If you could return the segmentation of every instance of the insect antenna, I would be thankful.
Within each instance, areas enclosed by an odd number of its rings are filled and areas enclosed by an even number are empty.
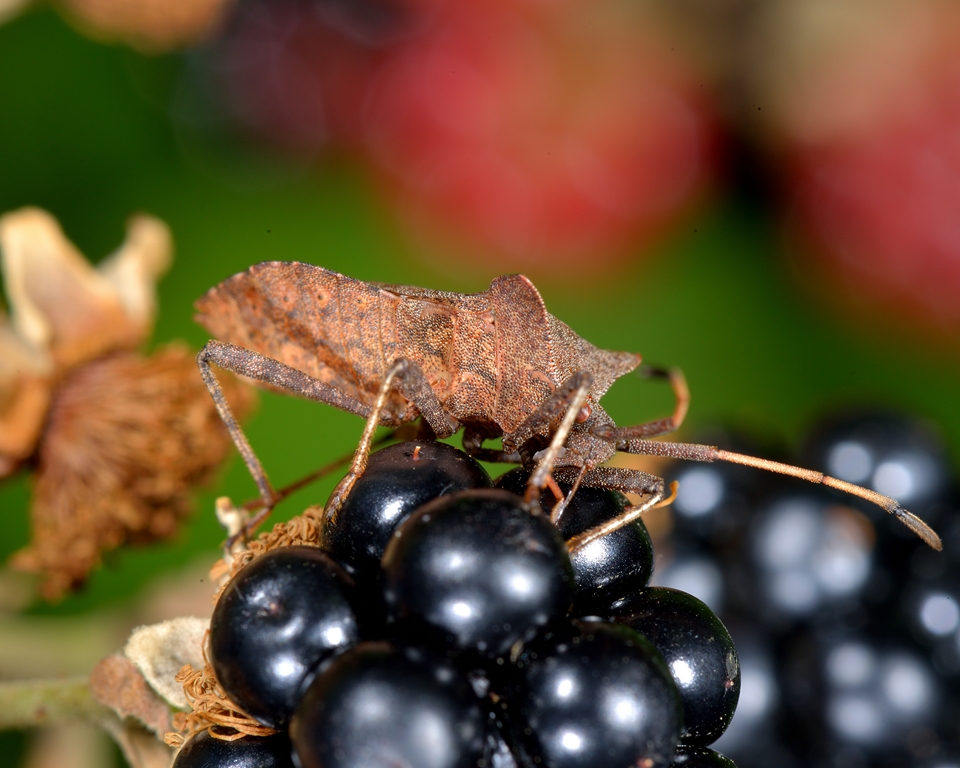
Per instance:
[[[893,515],[932,548],[939,551],[943,548],[939,535],[916,515],[906,510],[894,499],[874,491],[824,474],[816,471],[778,462],[723,450],[714,446],[686,443],[679,443],[637,439],[624,441],[616,447],[629,453],[703,462],[723,461],[756,468],[805,480],[815,484],[820,484],[858,497],[877,505]]]

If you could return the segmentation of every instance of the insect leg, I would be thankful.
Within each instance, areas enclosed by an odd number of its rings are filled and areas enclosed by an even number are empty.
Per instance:
[[[635,454],[659,456],[668,458],[706,462],[723,461],[749,466],[794,477],[842,491],[874,503],[893,515],[932,548],[939,551],[943,548],[940,537],[921,519],[901,506],[896,500],[871,490],[810,470],[769,460],[726,451],[710,445],[664,442],[640,439],[623,439],[616,442],[617,450]]]
[[[517,451],[510,452],[503,450],[492,449],[483,447],[483,442],[491,436],[475,428],[465,426],[462,437],[462,447],[465,452],[476,459],[493,463],[522,463],[522,458]]]
[[[533,436],[544,431],[552,433],[558,430],[553,426],[566,414],[579,389],[584,388],[588,395],[594,378],[589,372],[581,370],[574,373],[559,387],[532,413],[524,420],[514,432],[504,436],[504,451],[511,454]],[[576,420],[585,401],[584,396],[572,418]]]
[[[198,367],[219,414],[257,486],[262,502],[261,508],[248,525],[247,530],[253,530],[270,512],[280,498],[271,485],[264,469],[228,404],[211,367],[211,363],[231,372],[251,378],[310,399],[320,401],[363,416],[369,412],[369,407],[326,384],[300,371],[275,360],[238,346],[211,339],[197,356]]]
[[[212,361],[229,370],[232,369],[222,364],[215,353],[217,349],[211,348],[212,342],[206,345],[197,356],[197,363],[203,380],[219,414],[241,456],[256,484],[264,507],[269,508],[274,502],[275,494],[264,469],[232,411],[214,374],[210,364]]]
[[[645,495],[664,492],[664,480],[657,476],[635,469],[620,467],[599,466],[589,470],[583,475],[581,485],[588,487]],[[561,467],[554,470],[554,477],[559,483],[572,484],[580,473],[579,469],[571,467]]]
[[[618,516],[566,540],[567,548],[571,554],[598,539],[614,532],[620,528],[631,523],[648,510],[663,504],[665,492],[663,479],[654,475],[634,469],[602,466],[583,472],[574,468],[562,467],[554,470],[554,477],[560,483],[573,484],[577,478],[582,477],[581,484],[588,487],[599,488],[639,494],[643,497],[640,504],[628,507]]]
[[[668,379],[673,389],[676,401],[674,411],[669,417],[629,427],[617,427],[611,424],[600,425],[591,430],[593,435],[609,441],[650,438],[671,433],[679,428],[685,417],[689,403],[689,392],[684,375],[679,369],[665,369],[643,366],[640,370],[641,374],[647,377]]]
[[[398,358],[388,369],[382,381],[375,401],[369,412],[366,424],[349,471],[334,490],[324,510],[325,524],[333,524],[343,503],[356,481],[365,470],[375,432],[391,391],[396,390],[415,405],[437,437],[447,437],[456,432],[460,424],[446,413],[420,366],[410,359]]]
[[[559,389],[532,415],[544,415],[549,412],[544,409],[564,391],[570,393],[556,405],[567,409],[559,426],[554,432],[547,448],[539,455],[540,461],[528,480],[525,496],[525,503],[533,513],[541,512],[539,500],[541,491],[548,486],[552,478],[552,471],[565,442],[587,399],[592,381],[592,377],[588,372],[580,371],[573,375],[564,386]],[[566,499],[561,499],[550,518],[558,517],[566,503]],[[576,379],[575,387],[571,390],[566,386]]]
[[[676,493],[678,483],[674,482],[671,487],[671,496],[665,499],[663,491],[647,496],[638,504],[627,508],[617,517],[591,529],[566,540],[567,550],[571,555],[602,537],[608,535],[638,519],[644,513],[652,509],[671,503]]]

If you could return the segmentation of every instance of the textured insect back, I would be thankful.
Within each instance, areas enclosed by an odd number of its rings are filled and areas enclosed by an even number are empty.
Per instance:
[[[505,433],[513,432],[531,412],[530,404],[544,402],[559,384],[557,367],[552,354],[549,315],[538,291],[527,278],[521,275],[509,275],[495,278],[490,285],[490,293],[495,315],[496,331],[496,364],[497,394],[491,417]]]
[[[289,365],[357,399],[363,400],[363,392],[374,394],[377,387],[361,385],[357,382],[378,382],[385,372],[383,362],[371,363],[369,350],[380,348],[372,343],[381,329],[376,324],[371,329],[370,316],[379,310],[382,291],[373,285],[315,266],[296,262],[264,262],[229,278],[213,288],[196,302],[197,321],[221,341],[236,345]]]
[[[557,369],[559,381],[564,381],[579,370],[589,370],[593,376],[593,383],[590,390],[590,394],[594,401],[598,401],[609,389],[616,380],[636,370],[643,360],[639,353],[605,350],[597,347],[578,335],[567,325],[549,313],[546,318],[549,331],[550,344]]]

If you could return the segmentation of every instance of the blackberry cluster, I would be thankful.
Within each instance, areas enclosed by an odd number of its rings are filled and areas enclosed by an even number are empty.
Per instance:
[[[777,765],[786,768],[960,768],[960,493],[939,434],[919,420],[888,412],[845,412],[827,419],[812,429],[799,456],[781,455],[782,460],[821,469],[829,474],[894,497],[929,523],[943,536],[944,552],[934,552],[874,505],[815,486],[731,465],[675,464],[664,473],[680,482],[669,549],[664,546],[652,582],[691,591],[715,609],[735,638],[742,669],[743,688],[737,716],[716,746],[743,768]],[[745,443],[735,449],[767,456],[771,449]],[[728,445],[737,443],[736,436],[712,434],[704,437]]]
[[[740,665],[729,633],[705,603],[682,591],[648,585],[653,569],[653,549],[647,529],[638,521],[569,555],[564,540],[619,514],[628,502],[619,492],[579,489],[557,525],[523,508],[524,473],[509,472],[495,486],[483,468],[466,454],[444,443],[415,442],[392,445],[375,453],[324,538],[323,547],[285,547],[266,552],[242,569],[222,593],[211,620],[209,658],[219,683],[236,704],[278,735],[223,743],[205,734],[189,740],[177,757],[175,767],[419,768],[645,768],[733,766],[729,759],[709,748],[731,721],[740,692]]]

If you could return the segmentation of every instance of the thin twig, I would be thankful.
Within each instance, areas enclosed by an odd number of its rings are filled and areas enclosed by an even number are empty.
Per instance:
[[[72,677],[64,679],[48,679],[0,682],[0,729],[21,729],[66,720],[83,719],[100,724],[113,714],[110,710],[93,699],[88,677]]]

